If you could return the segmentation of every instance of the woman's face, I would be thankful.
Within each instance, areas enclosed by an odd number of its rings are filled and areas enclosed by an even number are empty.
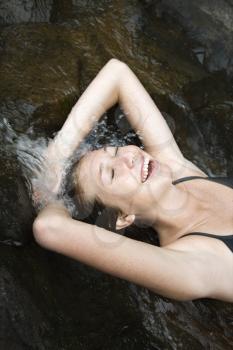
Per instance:
[[[81,161],[77,169],[78,180],[87,198],[98,198],[107,206],[120,208],[123,213],[135,213],[148,209],[158,201],[171,183],[171,170],[165,165],[160,163],[146,152],[136,146],[131,145],[122,147],[107,147],[87,153]]]

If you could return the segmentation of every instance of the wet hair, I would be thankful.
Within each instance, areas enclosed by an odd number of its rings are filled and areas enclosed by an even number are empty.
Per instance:
[[[75,209],[74,218],[81,220],[88,223],[95,224],[100,227],[116,232],[116,223],[118,215],[120,212],[119,208],[107,207],[98,197],[90,198],[87,196],[84,188],[78,175],[78,169],[80,168],[85,157],[84,154],[80,159],[73,164],[69,172],[67,184],[66,188],[68,195],[73,201],[75,205]]]

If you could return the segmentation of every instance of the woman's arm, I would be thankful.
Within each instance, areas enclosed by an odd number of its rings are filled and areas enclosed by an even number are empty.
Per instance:
[[[127,117],[135,130],[142,136],[145,147],[151,150],[159,152],[167,148],[172,152],[174,157],[183,157],[165,120],[146,90],[132,71],[126,64],[115,59],[111,59],[98,74],[85,91],[72,109],[66,121],[54,141],[56,149],[60,151],[61,155],[69,156],[75,149],[99,119],[104,112],[118,102],[121,104]]]
[[[66,159],[70,157],[74,151],[104,113],[108,109],[118,102],[118,89],[120,80],[125,67],[123,63],[112,58],[100,71],[87,88],[73,107],[66,120],[62,128],[58,133],[49,147],[62,159]]]
[[[72,109],[62,128],[58,133],[54,140],[50,143],[47,153],[47,157],[53,165],[51,165],[59,180],[59,172],[61,172],[65,162],[71,155],[106,110],[118,102],[121,104],[126,115],[136,132],[138,132],[142,138],[147,151],[155,156],[159,155],[161,159],[165,158],[184,162],[183,156],[177,145],[169,128],[165,120],[151,98],[135,75],[127,65],[122,62],[112,58],[101,70],[84,92]],[[60,187],[57,184],[56,188]]]
[[[208,253],[203,257],[199,253],[181,251],[157,247],[148,244],[133,240],[98,227],[77,221],[72,219],[65,208],[61,205],[52,204],[46,207],[39,215],[34,223],[33,229],[35,238],[38,243],[44,247],[75,259],[109,274],[122,278],[146,287],[159,294],[178,300],[188,300],[208,296],[210,286],[206,281],[206,263],[208,260]]]
[[[56,195],[58,191],[61,183],[63,170],[68,160],[105,111],[118,102],[118,90],[119,82],[122,72],[125,68],[125,65],[119,61],[112,59],[104,66],[95,78],[86,89],[72,109],[61,129],[50,143],[44,155],[45,160],[44,164],[43,175],[46,179],[50,178],[49,190]]]

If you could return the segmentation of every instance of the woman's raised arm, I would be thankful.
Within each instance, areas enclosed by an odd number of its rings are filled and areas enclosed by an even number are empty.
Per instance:
[[[79,145],[84,138],[90,131],[97,121],[98,121],[105,111],[118,102],[119,82],[121,78],[123,70],[125,69],[125,65],[121,62],[115,59],[111,59],[100,71],[81,96],[70,112],[63,126],[56,136],[50,146],[58,155],[62,159],[67,159]]]
[[[144,144],[149,153],[153,155],[158,154],[171,159],[181,161],[183,157],[166,122],[160,112],[151,98],[135,75],[127,65],[116,59],[111,59],[101,70],[87,88],[72,109],[62,128],[50,144],[48,150],[48,158],[53,160],[54,169],[62,168],[64,162],[69,158],[104,112],[118,102],[121,104],[126,115],[133,127],[141,136]]]
[[[59,190],[62,179],[63,170],[67,161],[96,123],[107,109],[108,109],[118,102],[119,82],[122,72],[125,68],[124,64],[117,60],[111,59],[100,71],[81,96],[70,112],[63,126],[52,141],[50,142],[45,154],[45,162],[44,166],[45,172],[45,177],[51,179],[49,187],[52,193],[56,194]]]
[[[65,154],[69,155],[78,145],[105,111],[118,102],[121,104],[126,115],[135,130],[142,136],[145,147],[150,150],[159,152],[165,149],[169,149],[173,157],[181,157],[182,155],[165,120],[146,90],[132,71],[127,65],[116,59],[111,59],[103,68],[89,85],[71,111],[65,123],[55,139],[56,146]]]

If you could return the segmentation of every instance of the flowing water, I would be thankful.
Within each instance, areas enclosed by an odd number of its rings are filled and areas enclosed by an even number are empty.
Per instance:
[[[31,126],[25,133],[16,132],[5,117],[0,123],[1,138],[4,143],[4,147],[3,151],[7,154],[17,158],[20,167],[22,171],[29,195],[36,210],[39,211],[45,206],[47,202],[56,201],[58,196],[51,191],[54,174],[46,168],[46,151],[50,143],[56,136],[55,132],[52,138],[42,137],[37,137],[36,133]],[[108,126],[108,116],[104,115],[99,123],[98,122],[90,133],[76,150],[70,159],[63,164],[64,172],[62,176],[63,180],[59,192],[59,198],[65,202],[67,208],[72,216],[80,216],[74,202],[67,194],[67,176],[69,176],[70,170],[86,153],[95,149],[99,149],[105,145],[112,146],[123,146],[129,144],[135,143],[135,139],[139,144],[140,142],[135,133],[130,128],[128,124],[124,122],[123,126],[120,126],[122,118],[125,117],[119,109],[115,111],[115,124],[121,127],[117,128],[113,124]],[[34,192],[37,191],[46,195],[47,198],[36,200]],[[122,134],[123,129],[124,135]]]

